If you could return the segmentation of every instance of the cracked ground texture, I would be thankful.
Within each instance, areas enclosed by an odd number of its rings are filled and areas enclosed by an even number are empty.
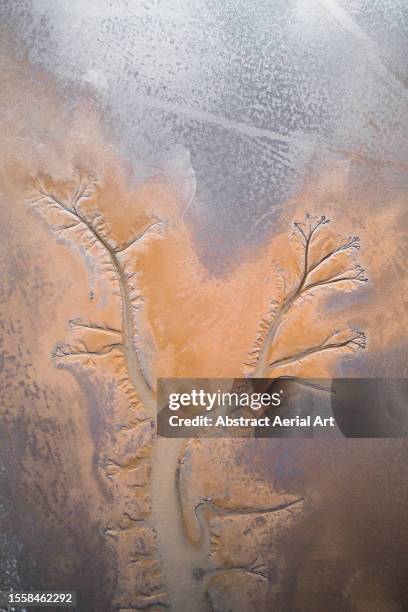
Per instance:
[[[407,377],[407,218],[406,82],[407,16],[404,2],[321,1],[269,2],[152,1],[36,2],[0,1],[1,26],[0,155],[1,254],[0,467],[0,587],[77,590],[80,612],[147,610],[242,612],[247,610],[289,612],[397,612],[408,608],[407,515],[407,446],[404,439],[275,439],[169,440],[155,437],[156,382],[159,377],[217,378],[254,377]]]

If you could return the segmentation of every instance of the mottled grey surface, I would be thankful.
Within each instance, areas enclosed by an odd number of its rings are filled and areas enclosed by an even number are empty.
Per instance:
[[[21,54],[58,77],[61,87],[73,84],[95,90],[106,113],[106,124],[118,137],[137,177],[150,174],[183,147],[190,153],[197,180],[197,196],[192,214],[198,223],[207,254],[228,255],[239,242],[262,232],[265,223],[255,224],[272,208],[278,210],[280,204],[299,184],[303,169],[317,147],[340,159],[354,148],[376,159],[406,160],[407,99],[408,5],[402,0],[272,0],[219,2],[215,0],[95,0],[84,3],[80,0],[1,0],[1,20],[8,27],[13,26]],[[71,97],[66,104],[75,105]]]

